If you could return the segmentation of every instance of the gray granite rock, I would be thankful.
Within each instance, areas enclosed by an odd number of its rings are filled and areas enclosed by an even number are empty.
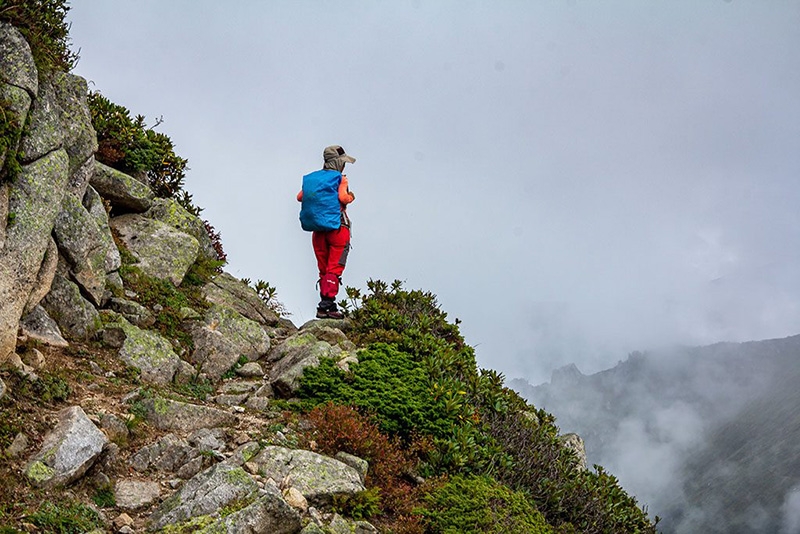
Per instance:
[[[96,161],[94,172],[90,181],[91,186],[105,199],[111,202],[112,206],[121,210],[137,213],[145,212],[151,207],[155,196],[150,188],[128,175]]]
[[[171,281],[175,286],[179,286],[189,268],[196,261],[198,250],[198,241],[188,234],[179,231],[159,221],[153,220],[137,214],[127,214],[110,219],[110,226],[128,250],[139,262],[135,265],[149,276]]]
[[[61,410],[58,415],[58,423],[54,429],[46,435],[39,452],[27,464],[25,474],[30,481],[37,486],[50,488],[71,483],[81,477],[101,454],[105,445],[108,441],[104,434],[93,424],[78,405]]]

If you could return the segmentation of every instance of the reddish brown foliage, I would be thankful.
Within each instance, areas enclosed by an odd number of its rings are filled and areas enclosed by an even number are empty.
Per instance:
[[[365,485],[371,488],[377,487],[380,491],[382,512],[386,515],[376,521],[396,533],[414,534],[422,532],[419,516],[413,514],[413,509],[419,505],[419,490],[410,476],[416,463],[415,454],[422,451],[427,447],[421,441],[404,448],[396,441],[381,433],[376,425],[353,408],[329,403],[315,407],[309,414],[309,419],[313,425],[312,438],[321,452],[332,455],[342,450],[366,460],[370,463]]]

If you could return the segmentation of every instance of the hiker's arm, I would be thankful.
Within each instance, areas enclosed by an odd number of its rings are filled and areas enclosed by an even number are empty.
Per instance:
[[[345,204],[349,204],[355,200],[355,195],[349,190],[349,186],[348,181],[346,175],[342,175],[342,179],[338,190],[338,194],[340,203]]]

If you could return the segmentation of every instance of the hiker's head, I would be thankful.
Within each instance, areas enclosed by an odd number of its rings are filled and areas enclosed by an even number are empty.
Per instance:
[[[346,154],[345,150],[340,145],[333,145],[325,148],[323,152],[324,164],[323,169],[335,170],[342,172],[345,166],[345,163],[355,163],[356,159]]]

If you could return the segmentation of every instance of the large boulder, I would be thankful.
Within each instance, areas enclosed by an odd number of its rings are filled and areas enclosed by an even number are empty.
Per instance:
[[[62,150],[57,150],[36,161],[24,166],[8,190],[8,218],[14,221],[6,227],[4,245],[0,253],[0,300],[3,304],[0,308],[0,363],[5,362],[14,350],[19,320],[28,304],[30,295],[37,285],[45,254],[51,241],[50,235],[64,194],[64,186],[67,180],[67,153]]]
[[[271,341],[269,335],[260,324],[247,318],[233,309],[217,305],[213,305],[205,314],[204,319],[206,326],[217,330],[233,343],[239,353],[251,361],[257,360],[268,353],[271,347]]]
[[[200,531],[200,533],[249,534],[295,534],[301,531],[301,515],[287,503],[277,488],[271,485],[267,485],[259,490],[256,500],[243,508],[224,517],[214,520]]]
[[[190,213],[174,199],[156,198],[153,202],[152,206],[144,215],[169,225],[176,229],[193,236],[198,241],[200,248],[200,254],[208,259],[217,260],[217,254],[204,223],[200,218]]]
[[[10,24],[0,22],[0,81],[22,88],[33,96],[38,94],[38,74],[29,45],[22,34]]]
[[[111,240],[98,225],[96,218],[91,215],[77,197],[67,193],[63,198],[62,209],[55,221],[54,235],[60,252],[69,263],[72,279],[78,283],[92,303],[100,307],[104,302],[104,298],[107,273],[120,268],[120,259],[118,251]],[[116,258],[116,263],[111,258]]]
[[[271,478],[276,481],[286,481],[295,488],[313,505],[329,505],[335,496],[352,495],[365,489],[358,471],[340,461],[310,451],[286,448],[278,446],[267,446],[247,463],[247,467],[257,470],[258,474],[266,478]]]
[[[222,333],[216,329],[198,322],[190,327],[190,331],[194,347],[189,359],[191,363],[196,365],[199,373],[203,374],[210,380],[219,380],[238,360],[240,356],[239,347]]]
[[[82,476],[102,452],[107,440],[104,434],[96,427],[79,406],[74,406],[58,412],[58,425],[46,436],[39,452],[31,459],[25,470],[26,476],[34,485],[51,488],[55,486],[69,484]]]
[[[171,382],[180,364],[180,358],[175,354],[169,341],[155,332],[141,329],[130,323],[119,315],[115,321],[107,324],[103,330],[103,338],[108,344],[120,346],[119,356],[126,364],[139,370],[143,381],[156,384],[166,384]]]
[[[55,150],[62,148],[65,135],[64,127],[59,118],[59,111],[54,89],[50,80],[46,79],[40,83],[38,97],[32,101],[28,119],[29,129],[23,137],[19,148],[21,162],[32,162]]]
[[[118,270],[121,265],[121,260],[119,251],[116,246],[109,224],[109,216],[102,198],[96,190],[88,185],[82,197],[82,204],[94,221],[99,231],[98,238],[101,244],[98,246],[106,250],[106,254],[104,265],[106,272],[110,273]]]
[[[54,347],[67,347],[68,343],[63,337],[55,321],[47,315],[46,311],[40,306],[36,306],[32,311],[22,318],[20,322],[20,330],[21,334],[29,339]]]
[[[245,317],[266,326],[279,326],[280,320],[276,313],[269,309],[253,288],[229,274],[223,272],[217,276],[203,288],[203,294],[206,299],[215,304],[235,310]]]
[[[54,239],[51,237],[48,242],[48,246],[29,296],[25,307],[23,313],[28,313],[39,304],[50,291],[57,269],[59,261],[58,247]]]
[[[128,464],[138,472],[145,472],[150,469],[168,472],[174,472],[181,478],[190,478],[199,472],[202,467],[202,457],[200,451],[190,445],[187,441],[172,434],[167,434],[156,442],[142,448],[130,457]]]
[[[41,304],[48,314],[57,324],[63,334],[70,340],[86,340],[92,337],[101,327],[101,321],[97,309],[83,297],[79,287],[69,279],[67,266],[63,261],[59,261],[59,265],[52,282],[50,291],[42,301]]]
[[[145,411],[145,417],[154,427],[162,430],[184,432],[188,432],[204,428],[222,427],[235,425],[237,421],[236,416],[228,412],[216,408],[177,401],[160,397],[156,397],[142,401]]]
[[[138,261],[137,266],[147,275],[171,281],[175,286],[179,286],[189,268],[196,260],[199,246],[197,240],[188,234],[179,231],[164,223],[135,214],[127,214],[110,219],[110,226],[127,248]]]
[[[163,502],[149,520],[149,529],[153,531],[200,516],[211,514],[232,503],[248,498],[255,500],[258,493],[258,486],[248,474],[240,467],[223,462],[215,465],[193,477],[177,492]]]
[[[9,145],[0,151],[0,170],[3,167],[9,150],[17,150],[23,131],[23,126],[31,106],[32,99],[29,93],[23,89],[19,87],[0,82],[0,98],[4,102],[3,110],[6,115],[5,117],[8,122],[17,126],[18,130],[15,138],[8,139]]]
[[[123,212],[132,212],[139,213],[147,211],[152,205],[155,195],[149,187],[128,175],[96,161],[95,166],[90,182],[92,186],[103,198],[109,200],[113,207]]]
[[[86,80],[76,75],[64,73],[56,73],[51,80],[59,121],[63,129],[63,145],[69,156],[69,171],[70,175],[77,171],[86,161],[93,158],[93,154],[97,151],[98,145],[96,134],[92,124],[91,116],[87,102],[88,86]]]

